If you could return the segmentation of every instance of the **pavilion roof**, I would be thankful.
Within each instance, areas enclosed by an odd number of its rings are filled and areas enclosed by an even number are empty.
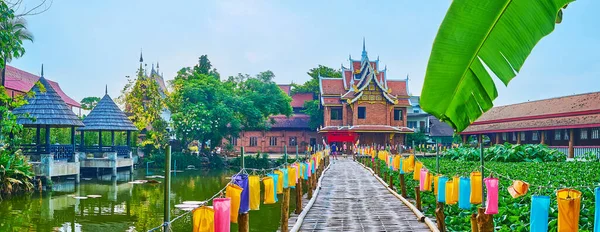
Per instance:
[[[39,80],[40,84],[45,88],[45,92],[41,91],[40,86],[36,84],[33,86],[31,90],[35,95],[24,98],[28,101],[28,103],[13,110],[13,114],[17,115],[17,123],[27,126],[48,125],[58,127],[66,127],[71,126],[82,127],[84,124],[65,102],[50,83],[42,76]]]
[[[110,96],[106,94],[83,121],[86,127],[79,129],[85,131],[95,131],[99,130],[114,131],[137,131],[137,129],[134,125],[125,114],[114,102]]]

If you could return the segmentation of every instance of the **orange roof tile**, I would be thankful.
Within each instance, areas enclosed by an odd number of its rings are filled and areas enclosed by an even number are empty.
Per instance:
[[[321,79],[321,81],[322,87],[321,85],[323,95],[332,95],[332,94],[336,95],[340,95],[346,93],[346,91],[343,86],[343,79],[341,78],[332,79],[326,78],[328,79]]]

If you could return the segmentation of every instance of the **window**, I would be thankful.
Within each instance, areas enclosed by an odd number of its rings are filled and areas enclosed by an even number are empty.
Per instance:
[[[555,130],[555,135],[554,140],[560,140],[562,136],[561,135],[561,130]]]
[[[358,119],[365,119],[366,117],[366,107],[358,107]]]
[[[401,121],[403,117],[402,113],[402,109],[396,108],[394,108],[394,120],[397,121]]]
[[[332,107],[331,110],[330,115],[330,119],[333,120],[342,120],[342,108],[340,107]]]
[[[231,137],[230,140],[230,144],[234,146],[237,146],[237,142],[238,138],[236,137]]]
[[[565,129],[564,132],[564,140],[569,140],[569,130]]]
[[[507,133],[505,132],[503,133],[502,134],[502,139],[503,141],[507,141]]]
[[[417,122],[413,121],[409,121],[407,126],[410,128],[414,128],[413,129],[417,127],[416,124],[417,126]]]
[[[594,128],[593,130],[592,128],[591,139],[598,139],[600,138],[599,133],[600,128],[599,130],[599,128]]]
[[[520,139],[521,141],[525,141],[526,140],[526,136],[525,132],[520,132]]]
[[[512,141],[516,141],[516,132],[512,132]]]
[[[277,146],[277,137],[269,137],[269,145],[272,146]]]
[[[537,141],[539,136],[539,132],[537,131],[533,131],[532,134],[532,141]]]
[[[257,137],[250,137],[249,145],[250,147],[254,147],[257,146]]]
[[[584,140],[589,138],[588,137],[587,129],[581,129],[580,132],[580,139]]]
[[[297,137],[289,137],[289,146],[297,146]]]
[[[415,109],[414,108],[413,113],[420,113],[420,110],[419,109]]]

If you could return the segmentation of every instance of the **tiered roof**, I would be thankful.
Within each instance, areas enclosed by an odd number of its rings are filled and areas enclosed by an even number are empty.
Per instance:
[[[103,97],[89,114],[83,121],[85,127],[79,130],[90,131],[106,130],[109,131],[137,131],[137,129],[124,113],[114,102],[108,94],[106,93],[104,97]]]
[[[470,134],[519,131],[542,130],[574,128],[600,127],[600,92],[589,93],[553,98],[510,105],[494,107],[484,114],[476,121],[462,132],[464,134]]]
[[[34,96],[24,98],[28,101],[28,103],[13,110],[13,114],[17,115],[17,123],[27,126],[48,125],[56,127],[68,127],[73,126],[80,127],[85,126],[65,102],[50,83],[43,76],[43,65],[42,67],[42,73],[39,82],[45,90],[44,92],[40,87],[40,85],[34,84],[31,90],[34,94]]]
[[[409,106],[409,97],[407,91],[407,80],[389,80],[387,76],[387,68],[379,70],[379,59],[375,60],[369,60],[365,47],[364,40],[362,55],[360,60],[354,60],[350,57],[349,59],[351,68],[347,68],[342,65],[342,78],[332,78],[319,76],[321,97],[321,103],[324,105],[339,105],[344,101],[352,103],[360,99],[363,94],[363,90],[367,90],[369,85],[374,84],[382,93],[383,97],[389,102],[396,105]]]

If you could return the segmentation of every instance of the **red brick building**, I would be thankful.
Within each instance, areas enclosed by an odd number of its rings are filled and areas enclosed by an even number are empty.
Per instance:
[[[407,109],[410,105],[409,97],[407,91],[407,80],[390,80],[387,76],[387,68],[380,69],[379,60],[369,60],[363,40],[363,48],[361,60],[354,60],[350,57],[350,68],[342,67],[342,78],[319,77],[320,83],[320,99],[324,112],[324,125],[319,131],[326,139],[327,143],[338,142],[350,142],[355,143],[358,139],[360,144],[403,144],[405,133],[413,133],[413,130],[407,127]]]
[[[292,97],[291,105],[293,109],[294,114],[288,118],[283,115],[278,115],[270,117],[275,121],[270,130],[264,131],[242,131],[238,138],[234,138],[229,142],[234,145],[236,152],[243,146],[246,152],[253,153],[259,152],[276,153],[283,153],[284,149],[284,145],[288,145],[288,153],[295,153],[296,146],[297,144],[299,153],[305,153],[307,145],[313,145],[318,143],[322,139],[316,131],[310,130],[309,125],[310,117],[302,112],[305,101],[315,100],[313,94],[309,93],[302,93],[290,95],[291,85],[278,85],[283,91]]]
[[[521,144],[544,144],[562,151],[570,157],[575,157],[590,151],[600,155],[600,92],[589,93],[567,96],[495,107],[485,113],[476,121],[462,132],[463,140],[472,135],[488,135],[492,144],[510,143]]]

